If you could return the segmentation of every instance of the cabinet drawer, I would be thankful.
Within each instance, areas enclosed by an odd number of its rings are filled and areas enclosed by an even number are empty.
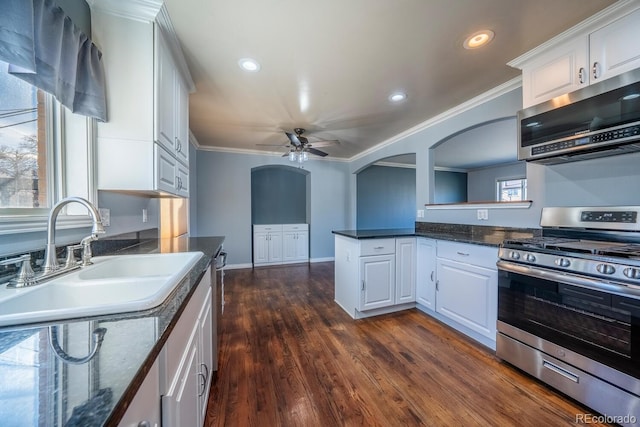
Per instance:
[[[460,243],[440,240],[437,243],[437,258],[443,258],[496,270],[496,263],[498,259],[498,247],[493,247],[480,245]]]
[[[293,231],[297,231],[299,232],[304,231],[308,231],[308,224],[286,224],[282,225],[283,232]]]
[[[390,254],[395,254],[395,238],[386,238],[384,239],[367,239],[361,240],[360,245],[360,255],[363,256],[375,255]]]
[[[259,225],[254,223],[253,227],[253,231],[256,232],[282,232],[284,227],[280,224],[263,224]]]

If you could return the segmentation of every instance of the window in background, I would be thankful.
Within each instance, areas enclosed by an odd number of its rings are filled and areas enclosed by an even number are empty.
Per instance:
[[[497,195],[496,200],[500,202],[513,201],[522,201],[527,199],[527,181],[526,178],[516,179],[497,180]]]
[[[29,84],[7,73],[7,64],[0,61],[0,209],[29,209],[48,208],[51,200],[48,170],[50,166],[50,157],[47,140],[47,126],[45,100],[48,95]]]

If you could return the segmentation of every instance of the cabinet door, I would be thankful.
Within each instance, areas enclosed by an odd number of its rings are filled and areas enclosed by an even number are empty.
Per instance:
[[[282,235],[282,252],[283,256],[282,260],[285,262],[288,262],[297,260],[297,233],[292,231],[285,231]]]
[[[175,72],[176,80],[175,84],[176,92],[176,148],[176,156],[179,161],[188,166],[189,158],[189,95],[187,89],[179,76]]]
[[[396,260],[395,303],[398,304],[413,302],[416,300],[416,238],[398,238],[396,241]]]
[[[196,336],[198,331],[198,325],[194,326],[187,349],[184,353],[183,357],[180,362],[180,368],[175,376],[172,380],[168,393],[162,397],[162,425],[167,426],[200,426],[199,400],[198,393],[201,388],[198,361],[198,341]]]
[[[283,243],[282,245],[283,236],[282,232],[270,232],[268,236],[268,253],[269,262],[282,262],[283,258]]]
[[[213,323],[212,312],[211,289],[206,296],[200,315],[199,322],[199,344],[198,387],[198,396],[200,411],[200,426],[206,417],[206,412],[213,371]]]
[[[437,258],[436,311],[481,334],[492,340],[496,339],[495,334],[497,318],[497,271],[472,265],[441,258]]]
[[[359,311],[361,311],[393,305],[395,301],[395,288],[394,284],[395,274],[395,255],[380,255],[376,256],[360,257],[361,294]]]
[[[296,260],[305,261],[309,259],[309,237],[308,232],[298,232],[295,239],[296,245]]]
[[[590,73],[592,83],[603,80],[640,67],[640,44],[636,41],[640,40],[640,9],[590,34]]]
[[[436,291],[435,287],[436,275],[436,241],[431,239],[417,238],[417,260],[416,295],[416,302],[431,310],[435,310],[435,303]]]
[[[155,119],[154,134],[156,142],[168,149],[171,153],[175,153],[175,141],[176,137],[175,124],[175,96],[176,90],[175,85],[176,77],[175,75],[176,71],[169,49],[159,28],[156,26],[154,29],[154,35],[155,41],[154,48],[155,60],[154,64],[155,94],[156,99],[154,107]]]
[[[118,425],[120,427],[137,427],[141,425],[145,425],[149,427],[159,427],[161,419],[160,410],[159,370],[159,362],[157,359],[150,370]]]
[[[269,247],[268,234],[270,233],[264,232],[255,232],[253,241],[254,247],[254,257],[253,262],[256,264],[261,263],[265,263],[269,262]]]
[[[589,46],[587,37],[580,37],[550,50],[538,59],[523,68],[523,107],[525,108],[573,91],[589,84]]]
[[[175,195],[178,181],[178,176],[176,166],[176,159],[163,147],[157,144],[154,144],[155,168],[156,166],[155,177],[155,189],[166,192]]]

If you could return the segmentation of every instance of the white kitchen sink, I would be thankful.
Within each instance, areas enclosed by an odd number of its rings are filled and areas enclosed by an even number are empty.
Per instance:
[[[172,291],[182,280],[190,270],[203,256],[203,252],[183,252],[179,253],[131,255],[94,257],[92,265],[61,276],[48,282],[31,287],[16,289],[1,289],[0,294],[0,326],[39,322],[151,309],[162,304]]]

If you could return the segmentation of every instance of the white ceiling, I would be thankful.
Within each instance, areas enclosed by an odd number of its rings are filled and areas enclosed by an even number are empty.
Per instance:
[[[519,75],[519,70],[508,67],[506,63],[608,6],[612,0],[260,0],[165,0],[170,15],[195,83],[196,91],[190,95],[190,127],[200,146],[247,150],[286,151],[275,147],[264,147],[256,144],[287,144],[283,131],[290,131],[295,127],[305,128],[311,142],[315,139],[338,139],[341,144],[320,148],[334,158],[350,158],[424,121]],[[493,42],[482,49],[467,50],[462,47],[464,37],[486,27],[496,32]],[[245,57],[255,58],[262,66],[258,73],[250,73],[239,69],[238,60]],[[388,102],[389,94],[398,90],[406,92],[409,99],[397,104]]]

